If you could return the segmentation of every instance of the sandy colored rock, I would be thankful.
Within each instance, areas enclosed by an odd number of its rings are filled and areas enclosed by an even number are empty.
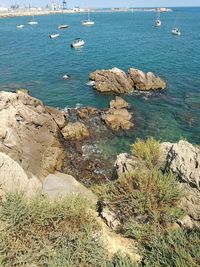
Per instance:
[[[88,119],[90,116],[98,114],[98,110],[95,108],[89,107],[85,107],[87,108],[80,108],[77,112],[78,115],[80,119]]]
[[[101,116],[102,120],[104,121],[107,126],[114,130],[129,130],[133,125],[133,123],[131,121],[132,116],[131,115],[126,109],[118,109],[110,108],[106,113]]]
[[[65,139],[76,140],[81,140],[89,137],[90,136],[89,131],[86,126],[82,123],[78,122],[73,123],[70,122],[62,129],[62,133]]]
[[[1,197],[5,195],[6,193],[11,192],[18,192],[25,195],[25,196],[30,197],[38,194],[41,193],[42,185],[40,181],[35,177],[28,178],[25,172],[20,165],[8,156],[3,153],[0,152],[0,187],[1,191],[0,193]]]
[[[110,108],[120,109],[127,108],[128,106],[128,104],[123,98],[116,96],[115,99],[110,102]]]
[[[57,109],[50,107],[46,107],[46,109],[54,120],[60,129],[64,128],[66,125],[68,121],[68,115],[67,115],[65,111],[65,113]]]
[[[200,150],[199,148],[194,146],[188,142],[182,140],[177,143],[163,143],[161,144],[161,148],[165,156],[166,165],[165,167],[166,171],[171,171],[175,174],[184,182],[190,183],[191,184],[196,187],[200,190]]]
[[[106,70],[98,70],[90,74],[90,79],[95,82],[93,86],[95,89],[101,92],[109,92],[121,94],[126,93],[130,93],[132,90],[132,85],[127,76],[125,72],[117,68],[112,68],[114,69]]]
[[[145,73],[142,71],[137,69],[131,68],[130,68],[127,75],[134,88],[138,90],[145,91],[152,90],[165,89],[166,87],[167,86],[165,81],[158,76],[151,72]]]
[[[58,125],[41,101],[26,94],[19,94],[7,92],[0,92],[0,122],[1,120],[0,129],[0,151],[8,155],[20,165],[25,171],[29,178],[30,177],[35,176],[39,178],[43,178],[50,173],[60,169],[62,164],[63,150],[58,140],[59,129]]]

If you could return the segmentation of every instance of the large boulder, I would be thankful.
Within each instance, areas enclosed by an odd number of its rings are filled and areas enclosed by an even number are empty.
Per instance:
[[[30,197],[40,193],[42,188],[42,185],[40,181],[35,177],[34,176],[29,178],[28,177],[25,172],[20,165],[11,158],[3,153],[0,152],[0,197],[4,197],[6,193],[11,192],[17,192],[23,194],[28,197]]]
[[[61,168],[63,156],[64,152],[58,140],[58,136],[60,132],[60,127],[62,128],[65,123],[65,119],[64,114],[60,111],[46,108],[42,102],[24,93],[19,93],[1,92],[0,95],[0,151],[8,155],[20,165],[25,171],[28,177],[36,176],[37,177],[42,178],[52,172]]]
[[[117,68],[112,68],[114,69],[106,70],[98,70],[90,74],[90,78],[93,82],[94,81],[93,87],[97,90],[101,92],[110,92],[119,94],[130,93],[132,90],[132,85],[127,76],[125,72]]]
[[[158,76],[151,72],[145,73],[142,71],[137,69],[131,68],[130,68],[128,72],[128,77],[132,84],[132,88],[133,87],[137,90],[145,91],[152,90],[165,89],[166,87],[166,82]]]
[[[165,162],[166,160],[165,169],[167,171],[171,171],[177,175],[181,181],[186,182],[194,186],[200,190],[200,150],[199,148],[194,146],[188,142],[182,140],[177,143],[163,143],[161,144],[161,148],[165,156]]]
[[[97,197],[88,189],[78,182],[75,178],[70,175],[59,173],[51,174],[50,174],[44,179],[43,184],[43,194],[47,195],[49,198],[53,199],[62,197],[73,196],[79,196],[82,198],[84,198],[91,203],[95,205],[96,205],[97,201]]]
[[[62,133],[65,139],[68,140],[81,140],[89,138],[90,134],[88,129],[87,128],[83,123],[79,122],[73,122],[75,123],[70,122],[62,129]]]

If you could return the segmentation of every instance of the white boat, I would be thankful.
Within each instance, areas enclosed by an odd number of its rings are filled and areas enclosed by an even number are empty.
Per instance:
[[[21,29],[24,28],[24,25],[20,24],[22,25],[17,25],[17,28]]]
[[[158,11],[157,14],[157,18],[154,25],[156,27],[160,27],[162,23],[161,24],[160,15],[160,11]]]
[[[88,10],[88,20],[86,20],[82,21],[82,25],[85,26],[91,26],[95,24],[95,22],[90,20],[90,13]]]
[[[178,27],[176,27],[172,29],[171,33],[174,35],[180,36],[181,34],[181,33]]]
[[[61,29],[65,29],[69,28],[69,25],[65,24],[61,25],[59,25],[58,28]]]
[[[34,15],[33,14],[32,20],[27,23],[30,25],[37,25],[38,23],[35,19]]]
[[[61,35],[59,34],[52,34],[48,36],[50,37],[48,38],[53,39],[57,38]]]
[[[79,48],[84,46],[85,44],[85,43],[82,39],[78,38],[77,37],[71,45],[72,48]]]

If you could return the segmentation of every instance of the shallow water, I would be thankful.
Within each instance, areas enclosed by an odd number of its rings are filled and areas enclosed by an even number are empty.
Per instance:
[[[124,97],[132,106],[135,119],[135,132],[129,136],[117,137],[110,142],[109,146],[105,145],[108,154],[126,150],[136,137],[146,138],[148,136],[153,136],[160,140],[171,141],[176,141],[183,137],[194,143],[200,143],[200,29],[200,8],[178,8],[173,13],[161,13],[162,27],[158,29],[154,28],[155,13],[148,12],[122,13],[96,13],[91,15],[97,25],[93,27],[82,27],[80,21],[86,18],[87,14],[78,14],[64,15],[64,22],[61,15],[45,16],[37,17],[39,26],[28,26],[29,17],[0,19],[0,90],[13,90],[17,88],[26,88],[30,90],[32,95],[42,100],[46,104],[61,108],[74,107],[78,104],[85,106],[94,106],[100,108],[106,108],[113,96],[100,94],[86,85],[89,73],[97,69],[104,69],[116,66],[125,70],[132,66],[147,71],[153,71],[166,79],[169,88],[164,92],[151,96],[131,94]],[[47,35],[59,32],[56,27],[63,22],[70,24],[70,28],[61,32],[61,38],[50,40]],[[81,37],[87,42],[83,49],[76,50],[70,49],[70,43],[77,37]],[[174,37],[169,33],[177,20],[182,32],[182,37]],[[67,81],[62,79],[63,74],[72,74],[72,79]],[[16,24],[26,24],[25,28],[20,30],[16,28]]]

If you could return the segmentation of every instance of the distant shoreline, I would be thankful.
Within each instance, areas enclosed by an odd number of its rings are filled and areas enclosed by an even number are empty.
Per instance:
[[[49,15],[62,14],[62,12],[62,10],[51,11],[47,10],[39,10],[41,11],[36,10],[32,11],[26,10],[19,10],[17,11],[8,11],[0,12],[0,18],[5,18],[20,17],[37,15],[38,16]],[[124,12],[155,12],[159,10],[157,8],[114,8],[112,9],[91,9],[90,12],[97,13],[105,13]],[[77,11],[71,10],[64,10],[64,12],[63,13],[68,14],[78,14],[88,12],[88,8],[84,10]],[[160,8],[160,12],[168,12],[173,11],[172,9],[168,8],[162,8],[161,10]]]

